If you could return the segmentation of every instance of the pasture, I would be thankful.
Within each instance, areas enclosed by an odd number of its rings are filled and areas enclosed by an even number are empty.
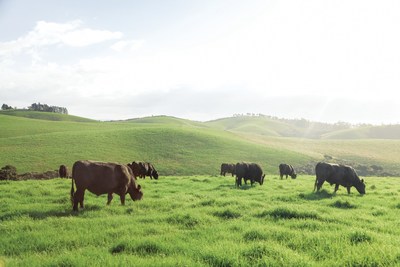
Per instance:
[[[0,265],[14,266],[320,266],[400,266],[400,223],[399,219],[400,205],[400,178],[366,177],[366,195],[360,196],[353,187],[350,196],[342,186],[336,195],[332,195],[333,187],[326,183],[319,194],[312,193],[315,176],[299,176],[297,180],[288,179],[280,180],[278,175],[267,175],[263,186],[244,186],[238,190],[234,185],[234,177],[210,176],[161,176],[159,180],[139,179],[144,191],[143,200],[137,202],[127,201],[126,206],[121,206],[116,195],[110,206],[106,206],[106,195],[97,197],[87,191],[85,197],[86,209],[73,213],[69,197],[71,180],[67,179],[15,181],[0,181]]]

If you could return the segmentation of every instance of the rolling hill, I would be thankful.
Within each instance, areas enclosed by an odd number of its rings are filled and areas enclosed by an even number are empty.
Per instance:
[[[397,128],[388,127],[390,134],[385,132],[383,126],[378,127],[343,129],[344,125],[328,126],[325,131],[324,124],[301,121],[286,121],[264,116],[247,116],[228,118],[207,122],[198,122],[166,116],[158,116],[122,121],[99,122],[74,116],[39,112],[18,111],[10,113],[0,113],[0,166],[10,164],[16,166],[19,173],[36,171],[56,170],[62,163],[70,167],[78,159],[88,159],[128,163],[134,160],[140,160],[153,162],[161,174],[168,175],[219,174],[219,167],[222,162],[250,161],[259,163],[267,173],[277,173],[277,166],[282,162],[288,162],[301,171],[311,174],[316,162],[323,160],[346,163],[355,166],[361,175],[371,174],[372,170],[379,169],[378,175],[395,175],[400,173],[397,160],[400,156],[400,141],[396,139],[374,139],[370,136],[379,137],[385,134],[389,137],[396,137]],[[316,138],[304,138],[312,136]]]

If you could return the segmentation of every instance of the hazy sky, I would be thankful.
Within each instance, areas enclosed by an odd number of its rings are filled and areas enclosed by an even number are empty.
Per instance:
[[[207,120],[230,116],[236,113],[259,113],[288,118],[301,118],[333,122],[339,121],[373,123],[400,123],[400,1],[338,0],[277,1],[259,0],[198,0],[120,1],[36,0],[0,0],[0,102],[21,108],[37,102],[68,108],[70,114],[101,120],[123,119],[162,114],[197,120]]]

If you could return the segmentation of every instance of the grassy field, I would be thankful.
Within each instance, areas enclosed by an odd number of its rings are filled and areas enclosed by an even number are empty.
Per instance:
[[[332,187],[325,183],[321,193],[312,193],[314,176],[301,176],[296,179],[280,180],[277,175],[268,175],[263,186],[244,186],[240,189],[235,188],[233,177],[211,176],[164,176],[158,180],[140,179],[145,198],[138,202],[128,201],[125,206],[121,206],[116,196],[110,206],[106,206],[106,195],[97,197],[87,191],[85,199],[86,208],[78,213],[73,213],[69,198],[71,182],[68,178],[43,181],[0,181],[0,265],[13,266],[400,266],[400,229],[399,225],[400,199],[400,178],[367,178],[366,195],[361,196],[353,189],[349,196],[343,187],[334,196]]]

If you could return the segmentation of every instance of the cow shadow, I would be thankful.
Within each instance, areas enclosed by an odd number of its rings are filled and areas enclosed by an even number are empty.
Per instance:
[[[248,184],[243,184],[245,185],[242,185],[238,187],[235,186],[235,188],[237,188],[241,190],[247,190],[251,189],[255,187],[253,184],[253,186]]]
[[[305,194],[306,193],[301,193],[297,196],[299,196],[299,198],[306,200],[311,200],[311,201],[315,200],[328,199],[333,197],[334,195],[333,193],[329,193],[329,192],[325,190],[322,190],[318,192],[313,192]]]

